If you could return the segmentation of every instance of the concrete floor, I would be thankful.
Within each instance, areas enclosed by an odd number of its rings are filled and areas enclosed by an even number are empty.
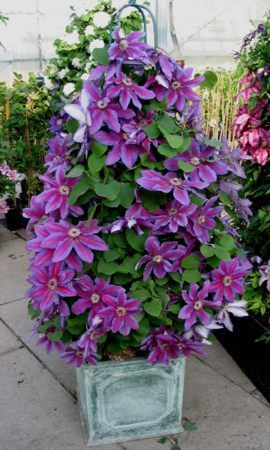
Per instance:
[[[24,248],[25,241],[20,237],[0,226],[0,399],[0,450],[85,450],[76,399],[74,370],[59,360],[57,355],[47,356],[43,349],[38,349],[28,338],[31,322],[27,315],[27,300],[23,297],[26,289],[27,254]],[[187,367],[184,408],[184,417],[198,425],[198,430],[183,433],[178,437],[182,450],[270,450],[270,412],[269,405],[221,346],[216,342],[209,350],[207,358],[189,358]],[[158,444],[157,439],[152,439],[95,448],[100,450],[169,450],[171,446]]]

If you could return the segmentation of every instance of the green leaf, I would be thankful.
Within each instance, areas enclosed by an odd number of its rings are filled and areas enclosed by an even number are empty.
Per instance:
[[[215,255],[221,260],[230,260],[230,253],[224,248],[219,246],[215,246]]]
[[[89,177],[84,177],[73,187],[69,197],[69,202],[71,205],[75,204],[77,200],[80,196],[84,194],[88,191],[92,189]]]
[[[119,266],[117,263],[109,262],[107,262],[101,259],[102,260],[99,260],[97,268],[98,272],[107,275],[112,275],[118,272]]]
[[[178,314],[180,308],[179,305],[175,304],[171,304],[173,305],[169,305],[168,309],[169,311],[170,312],[174,314]]]
[[[213,139],[205,138],[203,139],[203,143],[211,147],[219,149],[221,146],[221,144],[219,140],[212,138]]]
[[[179,131],[179,127],[175,122],[175,120],[167,115],[158,120],[157,125],[158,123],[158,126],[162,132],[165,131],[165,133],[173,134],[178,132]]]
[[[107,66],[109,64],[108,47],[104,46],[106,47],[100,48],[95,48],[92,53],[92,56],[95,61],[99,64]]]
[[[83,165],[79,164],[75,165],[67,174],[67,177],[77,177],[81,175],[83,174],[81,173],[83,173],[85,169]]]
[[[103,156],[106,152],[108,148],[107,145],[102,144],[95,141],[92,144],[92,151],[95,156],[99,157]]]
[[[133,203],[135,196],[135,187],[128,183],[121,183],[120,186],[120,191],[119,196],[120,202],[123,207],[127,208]]]
[[[183,422],[183,427],[185,431],[194,431],[198,429],[198,427],[197,423],[189,421],[188,419],[187,421]]]
[[[91,174],[94,174],[100,172],[100,170],[104,167],[105,157],[98,157],[94,154],[92,154],[88,159],[88,167]]]
[[[183,259],[181,264],[184,269],[196,269],[199,267],[200,261],[199,257],[194,254],[190,254],[190,255],[184,258]]]
[[[118,259],[119,258],[119,254],[118,249],[111,249],[113,250],[109,250],[105,252],[104,252],[103,256],[106,262],[112,262]]]
[[[180,282],[181,280],[181,275],[177,272],[173,272],[175,273],[169,273],[169,276],[176,282]]]
[[[212,70],[208,70],[203,74],[205,79],[204,80],[201,84],[200,87],[204,89],[209,89],[213,88],[218,81],[218,77],[215,72],[211,71]]]
[[[167,442],[168,438],[166,437],[161,437],[158,441],[159,444],[163,444]]]
[[[127,241],[132,248],[140,253],[144,251],[144,246],[147,235],[146,233],[139,235],[131,229],[127,229],[129,230],[126,230],[126,235]]]
[[[143,305],[144,306],[144,310],[150,315],[155,317],[159,317],[162,311],[162,303],[159,299],[155,299],[150,302]]]
[[[165,138],[170,146],[174,149],[178,149],[182,146],[183,142],[183,137],[179,135],[172,135],[167,133],[163,133]]]
[[[120,190],[120,183],[119,183],[116,181],[112,181],[107,184],[99,183],[98,182],[95,186],[95,190],[96,194],[100,196],[100,197],[104,197],[108,199],[109,200],[114,200],[118,197]]]
[[[211,246],[205,245],[201,245],[200,247],[200,251],[203,256],[207,258],[209,258],[215,255],[215,248]]]
[[[51,341],[57,341],[61,340],[63,333],[61,330],[57,330],[51,333],[48,333],[48,336]]]
[[[193,282],[197,282],[201,280],[201,273],[197,270],[185,270],[182,275],[182,280],[190,283]]]
[[[182,143],[180,152],[184,152],[185,151],[189,148],[192,141],[192,138],[189,136],[184,136],[183,139],[183,145]]]
[[[150,298],[151,294],[146,289],[142,288],[132,291],[132,298],[137,298],[141,300],[142,301],[146,300],[146,299]]]
[[[76,119],[69,119],[65,126],[69,134],[74,134],[77,130],[79,126],[78,121],[77,123]]]
[[[28,313],[30,317],[32,320],[38,317],[41,313],[41,311],[33,309],[33,306],[31,301],[29,301],[28,304]]]
[[[177,151],[173,149],[167,144],[162,144],[158,146],[157,151],[162,155],[168,157],[173,157],[177,155]]]
[[[123,273],[128,273],[133,274],[135,271],[135,267],[137,262],[139,258],[136,254],[135,256],[128,256],[119,264],[118,268],[118,272]]]
[[[159,129],[155,123],[153,123],[144,127],[144,131],[149,138],[155,139],[159,137],[160,133]]]
[[[220,246],[226,248],[228,250],[233,250],[231,249],[235,248],[235,244],[234,240],[232,236],[227,234],[227,235],[222,236],[220,240],[219,241]]]
[[[185,172],[188,173],[192,172],[195,168],[196,167],[191,164],[186,162],[181,159],[179,159],[178,163],[178,167]]]

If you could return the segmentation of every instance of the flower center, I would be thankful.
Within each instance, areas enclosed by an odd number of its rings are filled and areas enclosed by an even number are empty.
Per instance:
[[[194,309],[197,310],[201,309],[202,307],[202,302],[200,301],[196,301],[194,304]]]
[[[126,314],[126,308],[122,307],[118,307],[116,310],[117,315],[120,317],[125,316]]]
[[[81,351],[77,351],[76,354],[77,357],[82,357],[83,356],[83,352]]]
[[[66,186],[60,186],[59,189],[59,193],[63,195],[68,196],[70,191],[68,187]]]
[[[93,304],[95,304],[99,302],[100,298],[101,297],[97,294],[95,293],[91,295],[90,299]]]
[[[171,178],[170,180],[170,184],[174,186],[180,186],[181,184],[181,180],[175,177],[176,178]]]
[[[108,102],[105,100],[99,100],[97,103],[98,108],[101,109],[106,109],[108,105]]]
[[[195,166],[200,164],[200,159],[196,157],[192,157],[190,163],[191,161],[191,164],[195,165]]]
[[[177,213],[177,209],[175,208],[170,208],[168,211],[168,215],[171,216],[175,215]]]
[[[181,85],[178,81],[174,81],[171,85],[172,89],[176,90],[180,88],[181,86]]]
[[[202,215],[198,217],[198,223],[201,224],[205,223],[206,218],[204,217],[206,216]]]
[[[76,238],[80,236],[81,232],[80,230],[74,227],[72,228],[68,231],[68,233],[69,237],[74,238]]]
[[[49,280],[47,284],[48,288],[51,290],[55,290],[57,286],[57,280],[54,278],[53,278]]]
[[[155,255],[153,258],[153,262],[157,263],[161,263],[163,259],[162,255]]]
[[[123,84],[127,86],[131,86],[132,85],[132,81],[129,77],[125,77],[124,79],[123,77]]]
[[[130,136],[126,133],[122,133],[122,136],[124,140],[128,140]]]
[[[122,50],[126,50],[128,47],[128,41],[125,39],[121,39],[119,43],[119,48]]]
[[[223,282],[224,286],[230,286],[232,284],[232,280],[233,281],[231,276],[226,276],[223,278]]]
[[[97,333],[93,332],[89,334],[89,340],[95,340],[96,336],[96,334]]]
[[[148,123],[146,119],[142,119],[139,124],[141,126],[139,127],[143,127],[147,126]]]

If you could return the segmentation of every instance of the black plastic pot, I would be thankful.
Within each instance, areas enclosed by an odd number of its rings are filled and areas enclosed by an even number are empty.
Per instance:
[[[22,215],[22,211],[20,207],[15,207],[17,208],[10,208],[8,212],[5,214],[6,224],[8,229],[12,231],[18,230],[19,229],[25,226],[24,221],[24,219]]]
[[[260,319],[251,315],[250,317],[238,319],[236,318],[233,319],[234,329],[232,333],[226,330],[219,330],[215,332],[217,338],[240,367],[266,399],[270,402],[270,342],[268,345],[267,343],[255,341],[261,337],[265,330],[263,323]]]

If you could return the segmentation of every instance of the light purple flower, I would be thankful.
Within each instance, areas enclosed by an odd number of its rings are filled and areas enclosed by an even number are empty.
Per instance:
[[[197,208],[197,206],[193,204],[185,206],[174,200],[171,202],[167,203],[164,210],[158,210],[153,212],[151,216],[153,220],[153,231],[163,230],[165,231],[167,230],[173,233],[177,233],[180,227],[187,227],[188,221],[189,216],[195,212]]]
[[[167,365],[169,364],[170,360],[179,358],[181,352],[179,346],[179,342],[178,338],[174,334],[174,330],[170,329],[165,326],[161,326],[160,328],[154,329],[148,337],[144,339],[141,345],[141,349],[149,351],[148,361],[153,365],[160,363]]]
[[[236,317],[244,317],[248,316],[248,314],[245,308],[247,304],[247,300],[242,300],[238,301],[235,301],[231,303],[227,304],[221,309],[218,311],[217,316],[217,321],[225,326],[228,330],[233,331],[233,325],[230,318],[230,314],[231,314]]]
[[[85,360],[87,360],[88,356],[93,357],[97,352],[97,342],[98,338],[104,335],[104,331],[102,329],[98,328],[90,328],[83,334],[77,342],[78,347],[83,350],[83,355]]]
[[[64,219],[68,216],[69,212],[71,212],[77,216],[81,215],[83,212],[82,208],[76,205],[69,205],[69,196],[72,189],[79,180],[76,178],[70,178],[66,177],[63,168],[59,167],[55,174],[55,178],[47,175],[43,175],[39,178],[45,183],[45,189],[42,193],[38,195],[37,199],[42,202],[45,202],[45,213],[49,214],[53,212],[59,212],[61,218]]]
[[[135,203],[129,207],[126,211],[124,218],[115,221],[106,228],[110,233],[115,233],[121,231],[125,228],[132,229],[134,228],[137,234],[142,234],[144,228],[151,228],[151,223],[149,219],[149,212],[139,203]]]
[[[81,348],[77,346],[73,347],[70,344],[60,356],[60,358],[64,360],[68,365],[73,365],[76,367],[80,367],[82,364],[86,362],[92,365],[96,365],[97,363],[96,358],[95,360],[96,355],[91,355],[89,353],[85,359],[84,355],[84,349]]]
[[[88,222],[80,222],[76,226],[62,220],[59,223],[51,222],[46,223],[46,228],[50,234],[47,238],[45,238],[41,244],[41,247],[47,249],[54,249],[54,252],[52,260],[54,262],[64,261],[71,253],[74,250],[79,257],[85,262],[92,263],[94,258],[93,251],[91,250],[103,251],[107,251],[108,249],[107,245],[100,237],[95,235],[102,229],[98,225],[96,219]]]
[[[210,238],[209,231],[216,227],[216,223],[214,219],[216,217],[220,214],[223,208],[222,206],[217,206],[213,207],[213,206],[217,200],[217,197],[213,197],[213,198],[209,200],[202,206],[197,208],[193,214],[189,216],[190,224],[188,231],[198,239],[201,243],[205,244],[209,242]]]
[[[36,343],[37,346],[44,346],[47,354],[51,354],[53,350],[57,350],[59,352],[63,352],[65,348],[64,344],[62,342],[58,341],[54,341],[50,340],[47,333],[51,330],[47,330],[46,334],[40,336]],[[51,332],[53,331],[52,329]]]
[[[26,208],[24,208],[23,212],[23,216],[26,218],[30,219],[27,225],[27,229],[29,230],[43,218],[45,213],[45,207],[43,202],[41,202],[37,196],[33,196],[30,201],[30,207]]]
[[[90,103],[91,99],[90,94],[88,90],[88,86],[87,82],[84,82],[83,88],[80,95],[79,99],[75,102],[71,104],[64,105],[64,110],[69,116],[78,121],[79,126],[73,137],[74,141],[82,144],[84,140],[87,139],[87,134],[88,128],[92,125],[92,121],[91,114],[89,108]]]
[[[208,279],[200,290],[199,285],[195,283],[191,283],[189,292],[182,290],[182,296],[186,304],[180,311],[178,317],[185,320],[185,330],[189,330],[196,322],[199,318],[202,324],[206,325],[210,322],[211,316],[208,312],[205,311],[204,307],[210,307],[217,306],[211,301],[205,299],[209,297],[209,291],[210,283]]]
[[[182,256],[182,249],[177,247],[177,241],[167,242],[160,244],[157,238],[153,236],[147,238],[145,244],[145,248],[149,255],[146,255],[141,258],[138,263],[138,266],[142,265],[146,263],[146,266],[144,270],[144,282],[149,277],[152,271],[156,277],[160,279],[164,277],[168,272],[173,272],[177,270],[175,262]]]
[[[117,298],[111,295],[105,295],[103,299],[105,307],[100,310],[98,314],[100,318],[105,320],[106,329],[110,329],[114,333],[118,332],[123,335],[127,336],[132,330],[136,330],[140,327],[134,316],[142,310],[138,307],[140,306],[140,301],[135,299],[131,299],[127,298],[125,291],[122,289],[120,289],[117,294]]]
[[[262,265],[259,267],[259,271],[261,275],[259,282],[260,286],[261,285],[265,282],[267,282],[267,284],[266,286],[268,291],[270,292],[270,260],[269,260],[267,265]]]
[[[70,167],[71,163],[70,158],[68,154],[68,145],[71,141],[71,137],[69,136],[64,139],[57,135],[53,138],[49,140],[49,149],[45,157],[45,165],[47,168],[47,173],[51,173],[55,171],[60,168],[66,169]]]
[[[144,153],[146,151],[144,149],[139,147],[137,144],[136,138],[123,131],[117,134],[115,133],[109,133],[101,131],[96,136],[97,141],[103,144],[112,146],[112,148],[107,155],[106,160],[106,164],[109,166],[113,165],[121,160],[126,167],[130,169],[133,167],[137,160],[140,153]]]

